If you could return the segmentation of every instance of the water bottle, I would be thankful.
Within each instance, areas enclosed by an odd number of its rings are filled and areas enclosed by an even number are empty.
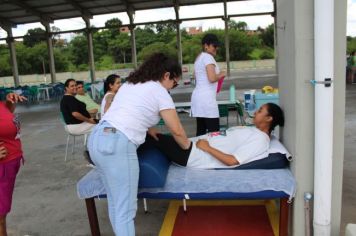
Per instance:
[[[235,85],[233,83],[230,85],[229,92],[229,98],[230,102],[236,102],[236,98]]]

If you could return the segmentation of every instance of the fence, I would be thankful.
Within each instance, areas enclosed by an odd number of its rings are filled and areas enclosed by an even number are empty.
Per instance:
[[[230,63],[231,70],[249,70],[253,69],[274,68],[275,66],[275,59],[270,59],[268,60],[261,60],[239,61],[235,61]],[[30,75],[19,75],[20,85],[32,85],[47,84],[51,82],[51,78],[50,74],[42,75],[44,74],[34,74]],[[56,78],[57,82],[63,82],[69,78],[73,78],[77,80],[82,80],[90,83],[90,74],[88,70],[83,72],[70,72],[56,73]],[[110,74],[115,73],[119,74],[122,77],[126,77],[133,69],[116,69],[118,70],[96,71],[96,80],[101,80],[105,78]],[[14,81],[13,76],[7,76],[5,77],[0,77],[0,86],[9,87],[14,86]],[[193,70],[193,64],[186,64],[182,66],[186,74],[191,74]],[[226,70],[226,63],[220,62],[218,64],[221,69]]]

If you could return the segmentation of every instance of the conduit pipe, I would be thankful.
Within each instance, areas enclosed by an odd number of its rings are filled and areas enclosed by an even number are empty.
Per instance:
[[[332,164],[333,142],[333,91],[334,57],[334,0],[314,0],[314,47],[315,79],[314,83],[315,87],[315,124],[314,179],[314,218],[313,223],[315,236],[330,236],[331,214],[332,180]]]

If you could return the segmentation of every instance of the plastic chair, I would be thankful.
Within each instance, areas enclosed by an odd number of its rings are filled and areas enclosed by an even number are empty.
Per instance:
[[[84,136],[84,142],[83,144],[85,147],[87,138],[87,133],[85,134],[73,134],[69,132],[67,128],[67,124],[65,123],[64,118],[62,112],[60,112],[60,119],[62,123],[67,134],[66,148],[65,155],[65,163],[67,159],[68,149],[70,137],[73,137],[72,152],[72,156],[74,153],[75,141],[76,137],[83,136]]]
[[[228,117],[229,119],[229,113],[228,106],[226,105],[220,105],[218,106],[219,110],[219,117],[221,118],[226,117],[226,124],[224,125],[220,125],[220,129],[225,128],[226,130],[229,126],[229,122]]]

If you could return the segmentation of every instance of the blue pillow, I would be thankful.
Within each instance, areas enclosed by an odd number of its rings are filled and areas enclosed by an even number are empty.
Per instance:
[[[163,187],[165,183],[168,170],[170,165],[170,161],[164,156],[161,151],[154,147],[144,147],[143,145],[137,150],[140,171],[139,176],[139,188],[150,188]]]
[[[279,153],[270,153],[268,157],[258,160],[250,162],[246,164],[244,164],[233,169],[280,169],[285,168],[289,166],[289,162],[287,159],[285,154]]]

